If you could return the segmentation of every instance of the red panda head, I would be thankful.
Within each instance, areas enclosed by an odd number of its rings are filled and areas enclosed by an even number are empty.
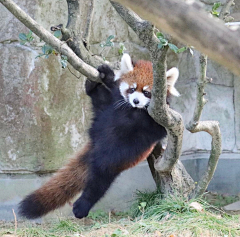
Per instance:
[[[119,72],[115,75],[115,80],[120,80],[119,85],[119,89],[121,94],[124,98],[126,102],[130,103],[132,107],[141,108],[145,108],[149,105],[151,97],[151,92],[153,84],[153,74],[152,63],[148,61],[141,60],[136,63],[134,67],[133,67],[131,59],[128,54],[123,54],[121,61],[121,68]],[[177,68],[173,68],[166,72],[167,78],[168,93],[176,96],[180,95],[174,86],[179,76],[179,72]]]

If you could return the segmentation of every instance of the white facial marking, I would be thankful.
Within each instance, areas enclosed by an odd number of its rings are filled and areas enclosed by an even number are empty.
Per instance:
[[[121,59],[121,66],[119,71],[115,74],[115,78],[114,79],[115,81],[119,79],[119,77],[120,79],[122,75],[125,74],[130,73],[128,72],[133,71],[133,67],[130,55],[125,53],[125,55],[124,53]]]
[[[128,95],[129,99],[129,103],[133,106],[131,107],[144,108],[150,101],[150,99],[144,96],[144,94],[140,92],[136,91],[133,93]],[[137,103],[134,103],[134,100],[136,100],[140,103],[135,104]]]
[[[146,86],[145,87],[144,85],[143,90],[147,90],[149,87],[149,85]]]
[[[137,83],[133,83],[133,88],[137,89],[135,88],[137,88]]]
[[[120,83],[119,89],[121,94],[125,99],[126,101],[127,99],[126,91],[129,89],[129,84],[123,81],[123,82]]]

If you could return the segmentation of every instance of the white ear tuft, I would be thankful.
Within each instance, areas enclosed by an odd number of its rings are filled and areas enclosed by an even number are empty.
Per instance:
[[[122,75],[127,73],[131,71],[133,71],[133,67],[132,62],[130,55],[125,53],[125,55],[124,53],[121,59],[121,66],[120,71],[117,72],[115,76],[115,80],[118,80]]]
[[[179,76],[179,70],[175,67],[172,68],[166,72],[167,80],[168,91],[173,95],[176,96],[180,96],[180,94],[176,89],[175,87],[174,87],[177,80]]]

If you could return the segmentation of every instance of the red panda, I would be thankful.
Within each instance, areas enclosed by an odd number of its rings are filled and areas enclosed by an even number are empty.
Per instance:
[[[90,141],[79,154],[64,167],[58,171],[49,181],[40,188],[22,200],[19,206],[19,214],[30,219],[38,218],[63,205],[82,190],[82,195],[73,205],[73,213],[78,218],[86,217],[91,209],[99,199],[101,199],[117,176],[124,170],[136,165],[139,162],[147,158],[152,151],[156,143],[167,136],[165,128],[158,124],[151,118],[147,112],[147,108],[150,102],[153,83],[153,72],[151,62],[145,61],[138,61],[134,68],[129,54],[124,54],[121,61],[121,70],[116,75],[107,65],[103,65],[98,68],[103,84],[97,83],[86,80],[86,92],[90,97],[92,101],[94,114],[91,128],[89,130]],[[168,86],[168,94],[179,95],[174,85],[178,77],[178,69],[172,68],[167,72]]]

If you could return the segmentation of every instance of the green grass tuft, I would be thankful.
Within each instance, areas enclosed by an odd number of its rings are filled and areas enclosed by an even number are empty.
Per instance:
[[[154,193],[137,192],[137,200],[132,208],[133,220],[125,213],[106,213],[102,211],[91,212],[88,218],[83,220],[71,219],[61,219],[55,223],[30,226],[29,222],[27,227],[25,226],[17,228],[17,237],[74,237],[78,236],[91,237],[99,236],[100,237],[146,237],[155,236],[167,237],[171,236],[178,237],[196,237],[200,236],[209,237],[240,237],[240,215],[232,216],[228,215],[219,209],[209,204],[204,200],[198,199],[189,201],[180,195],[173,194],[163,199],[163,196],[158,189]],[[14,223],[7,229],[0,228],[0,236],[7,234],[8,237],[14,237]],[[189,205],[194,201],[202,204],[202,211],[198,211]]]
[[[228,215],[221,210],[206,202],[206,200],[200,199],[193,199],[189,201],[188,199],[180,195],[173,194],[164,198],[158,190],[152,193],[140,192],[137,193],[137,199],[132,208],[132,212],[137,221],[132,227],[132,233],[151,233],[155,231],[163,232],[166,235],[181,233],[185,233],[186,236],[240,236],[240,221],[239,216],[232,216]],[[203,210],[199,212],[191,206],[191,202],[197,202],[202,205]]]

